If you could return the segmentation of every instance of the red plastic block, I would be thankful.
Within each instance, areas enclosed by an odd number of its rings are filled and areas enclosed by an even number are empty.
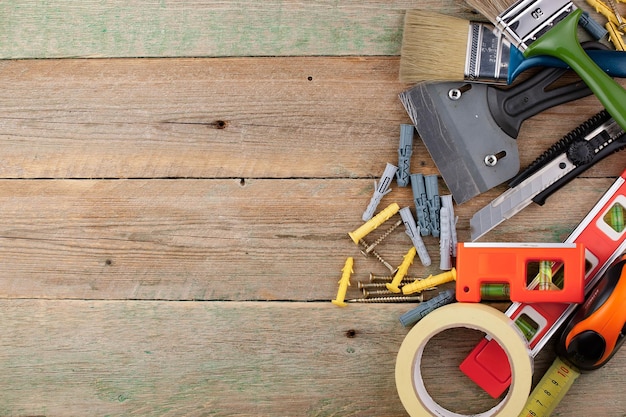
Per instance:
[[[564,242],[582,243],[586,249],[587,271],[584,279],[586,292],[590,291],[607,268],[626,248],[626,228],[611,227],[606,220],[613,208],[626,208],[626,169]],[[493,339],[484,338],[463,362],[460,368],[466,375],[494,397],[500,396],[510,384],[510,368],[505,353]],[[552,303],[540,303],[528,304],[519,302],[512,304],[505,313],[514,321],[525,315],[531,318],[537,325],[534,334],[529,337],[530,355],[534,358],[576,308],[576,304]],[[509,378],[502,378],[502,369],[509,373]],[[492,360],[484,360],[483,356],[489,356]]]

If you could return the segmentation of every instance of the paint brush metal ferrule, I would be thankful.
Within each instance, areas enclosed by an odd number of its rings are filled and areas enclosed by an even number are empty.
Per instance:
[[[469,33],[467,47],[464,75],[465,79],[469,81],[486,82],[497,82],[502,83],[503,79],[507,78],[510,56],[510,42],[494,25],[480,22],[470,22],[468,29]]]
[[[522,50],[526,49],[536,40],[551,29],[555,25],[569,15],[577,8],[573,2],[564,0],[523,0],[515,3],[497,17],[497,27],[504,32],[513,40],[515,45]]]

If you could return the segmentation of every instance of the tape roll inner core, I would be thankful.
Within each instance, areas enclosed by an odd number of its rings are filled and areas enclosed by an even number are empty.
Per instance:
[[[416,391],[421,400],[428,409],[443,416],[450,417],[465,417],[468,415],[458,414],[443,407],[437,403],[429,392],[425,385],[425,380],[422,378],[421,367],[423,355],[427,343],[422,345],[416,353],[413,365],[413,383]],[[471,415],[477,417],[491,416],[501,408],[506,401],[506,395],[504,399],[493,407],[481,413],[473,414]],[[441,330],[439,333],[433,335],[433,337],[446,330],[457,328],[457,326],[451,326]],[[466,326],[462,326],[466,328],[471,328]]]
[[[508,390],[498,397],[494,398],[469,379],[459,368],[459,362],[477,345],[486,337],[485,332],[465,327],[454,327],[435,334],[425,345],[421,359],[421,376],[427,391],[434,401],[444,408],[457,413],[473,415],[482,413],[491,409],[502,401]],[[445,383],[442,383],[442,378],[445,378]],[[511,367],[507,365],[507,371]]]
[[[524,406],[530,390],[532,381],[532,360],[523,337],[508,317],[494,308],[481,304],[455,303],[439,308],[417,323],[407,335],[400,348],[396,364],[396,382],[398,393],[407,412],[414,417],[427,415],[445,417],[465,417],[465,415],[455,413],[440,406],[427,391],[421,373],[422,358],[426,344],[431,338],[445,330],[460,327],[464,327],[481,331],[488,334],[496,340],[505,351],[511,364],[512,382],[508,392],[503,401],[485,412],[473,415],[477,417],[500,416],[517,416]]]

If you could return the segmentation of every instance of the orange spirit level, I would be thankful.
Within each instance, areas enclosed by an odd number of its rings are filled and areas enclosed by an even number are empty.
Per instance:
[[[583,243],[586,249],[585,291],[589,293],[608,268],[626,249],[626,225],[624,221],[626,217],[626,169],[564,242]],[[505,312],[525,335],[528,340],[531,356],[535,357],[548,341],[574,312],[577,304],[549,303],[513,303]],[[463,372],[492,396],[499,397],[511,383],[511,374],[506,353],[493,339],[484,338],[462,363],[460,367]]]
[[[554,244],[532,243],[459,243],[457,247],[457,260],[456,299],[461,302],[481,302],[481,284],[508,283],[510,287],[510,299],[514,302],[536,303],[543,302],[566,303],[581,303],[584,298],[584,284],[585,250],[581,243],[560,243]],[[547,276],[550,280],[562,267],[563,271],[562,288],[555,286],[544,286],[540,279]],[[527,278],[530,274],[535,278],[537,272],[544,272],[528,284]],[[542,270],[547,261],[547,271]],[[536,272],[531,266],[537,266]]]

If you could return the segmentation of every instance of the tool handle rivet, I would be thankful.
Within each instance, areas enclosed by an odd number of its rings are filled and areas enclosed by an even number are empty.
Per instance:
[[[454,100],[459,100],[461,97],[462,93],[460,89],[453,88],[455,89],[449,89],[448,95],[449,99]]]
[[[488,166],[492,167],[496,165],[498,161],[498,157],[497,159],[496,155],[487,155],[486,157],[485,155],[484,162],[486,166]]]

